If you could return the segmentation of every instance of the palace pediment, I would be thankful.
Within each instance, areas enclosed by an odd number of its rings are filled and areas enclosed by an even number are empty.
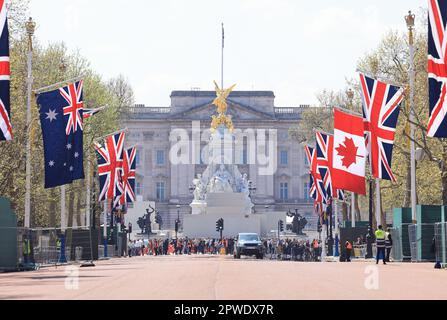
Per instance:
[[[271,114],[259,111],[249,106],[244,105],[228,100],[228,107],[227,114],[232,116],[233,121],[244,120],[274,120],[275,116]],[[171,114],[171,119],[178,119],[205,120],[209,120],[211,116],[217,114],[216,107],[211,102],[199,106],[193,107],[189,109],[175,114]]]

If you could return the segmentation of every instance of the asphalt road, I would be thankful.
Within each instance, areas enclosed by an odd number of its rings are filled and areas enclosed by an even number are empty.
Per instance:
[[[391,263],[385,266],[367,262],[340,263],[336,262],[314,263],[247,259],[235,260],[230,256],[176,256],[117,258],[97,262],[95,267],[84,268],[63,266],[43,268],[38,271],[0,274],[0,299],[175,299],[260,299],[395,299],[447,299],[447,270],[434,270],[432,264]]]

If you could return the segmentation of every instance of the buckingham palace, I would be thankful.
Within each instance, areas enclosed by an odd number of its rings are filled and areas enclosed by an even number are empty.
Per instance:
[[[183,215],[191,213],[190,203],[193,199],[191,184],[195,177],[203,172],[206,166],[202,158],[198,161],[187,164],[175,164],[170,161],[170,153],[174,143],[171,136],[176,129],[185,129],[190,135],[194,125],[203,130],[209,129],[211,117],[215,112],[215,107],[212,103],[217,92],[193,90],[189,91],[172,91],[170,107],[152,107],[138,104],[129,108],[121,120],[127,129],[126,145],[137,145],[136,164],[136,187],[137,201],[155,201],[156,207],[163,219],[165,228],[172,228],[178,214],[182,220]],[[298,209],[300,214],[312,215],[313,210],[312,201],[309,197],[309,166],[302,145],[288,135],[290,128],[296,127],[301,119],[301,111],[309,105],[285,108],[275,106],[275,94],[271,91],[233,91],[228,98],[228,113],[233,121],[235,129],[243,130],[251,130],[256,133],[274,130],[276,137],[276,170],[270,174],[263,174],[258,168],[260,163],[255,159],[250,159],[251,153],[245,141],[240,153],[234,156],[241,173],[246,173],[253,184],[251,198],[254,205],[253,211],[285,211]],[[206,143],[202,141],[201,148]]]

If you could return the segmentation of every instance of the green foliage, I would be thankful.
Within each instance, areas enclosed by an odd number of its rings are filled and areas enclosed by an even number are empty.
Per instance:
[[[19,219],[23,221],[25,190],[25,158],[26,132],[30,131],[31,147],[32,181],[31,208],[32,226],[50,226],[59,225],[58,219],[60,210],[60,192],[58,188],[44,190],[44,165],[40,123],[34,95],[32,99],[32,122],[29,129],[26,125],[27,86],[27,63],[28,41],[23,25],[28,1],[15,0],[11,3],[10,20],[14,30],[11,39],[11,117],[13,128],[13,141],[0,143],[0,194],[11,199],[15,211],[18,215]],[[113,80],[105,81],[91,69],[88,61],[76,52],[69,52],[63,43],[55,43],[44,47],[34,38],[33,45],[33,89],[35,89],[84,75],[84,108],[94,108],[106,105],[109,106],[100,113],[86,120],[84,124],[84,166],[86,170],[89,153],[92,168],[96,167],[96,162],[92,145],[93,140],[119,129],[119,115],[124,105],[133,103],[133,92],[122,75]],[[67,186],[67,199],[71,199],[71,194],[75,195],[74,201],[69,201],[68,205],[72,207],[78,202],[84,209],[86,197],[86,187],[84,179]],[[75,217],[69,217],[69,226]],[[81,210],[73,210],[77,216]],[[73,211],[71,207],[66,212]]]
[[[416,49],[414,59],[416,77],[415,84],[414,104],[416,119],[414,124],[416,129],[415,140],[416,147],[422,149],[425,155],[425,160],[417,162],[417,195],[419,204],[447,204],[447,142],[443,139],[432,139],[426,137],[426,126],[428,122],[428,86],[426,65],[427,61],[427,31],[426,20],[420,22],[417,28],[420,32],[415,34],[414,44]],[[357,66],[359,70],[379,79],[408,88],[409,78],[408,70],[410,65],[408,34],[391,31],[383,37],[377,48],[360,58]],[[393,207],[410,206],[410,176],[409,169],[410,165],[409,110],[409,91],[407,90],[405,100],[402,106],[396,133],[395,145],[393,154],[392,169],[398,181],[394,183],[383,180],[381,182],[382,209],[389,212]],[[346,85],[354,90],[354,96],[351,102],[347,97],[346,90],[337,92],[324,90],[318,96],[320,106],[303,111],[302,116],[303,120],[294,131],[302,135],[297,141],[314,144],[313,129],[332,132],[332,115],[330,107],[343,105],[348,108],[357,112],[361,112],[361,94],[359,81],[355,79],[347,81]],[[367,197],[360,197],[361,207],[367,211]]]

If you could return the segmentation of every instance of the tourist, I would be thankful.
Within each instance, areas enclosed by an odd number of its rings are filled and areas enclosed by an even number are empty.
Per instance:
[[[347,262],[351,262],[351,254],[353,247],[351,243],[347,240],[345,244],[346,254],[346,260]]]

